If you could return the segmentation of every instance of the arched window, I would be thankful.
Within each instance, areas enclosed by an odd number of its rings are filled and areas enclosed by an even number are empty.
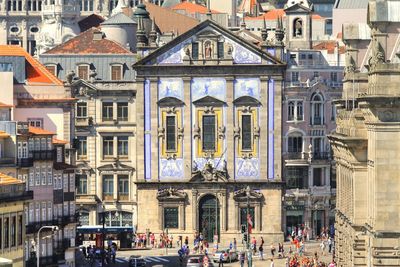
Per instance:
[[[311,98],[311,116],[310,121],[311,119],[311,125],[323,125],[324,123],[324,100],[322,96],[318,93],[314,93]]]
[[[302,37],[303,35],[303,23],[302,19],[298,18],[297,18],[293,20],[293,37]]]

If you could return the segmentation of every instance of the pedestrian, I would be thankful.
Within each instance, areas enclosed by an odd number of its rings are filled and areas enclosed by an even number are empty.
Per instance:
[[[273,258],[271,258],[271,262],[270,267],[274,267],[274,263]]]
[[[270,250],[272,257],[273,259],[274,257],[274,256],[276,249],[273,244],[274,243],[271,243]]]
[[[328,248],[330,254],[332,251],[332,240],[330,236],[328,238]]]
[[[236,237],[235,239],[234,237],[233,246],[234,251],[237,251],[237,244]]]
[[[187,247],[189,243],[188,235],[187,237],[186,235],[185,240],[184,242]]]
[[[223,267],[224,255],[223,253],[220,253],[219,258],[219,263],[218,267]]]
[[[327,266],[330,267],[336,267],[335,261],[333,259],[332,262]]]
[[[256,248],[257,243],[256,239],[253,235],[251,243],[252,245],[253,253],[255,254],[257,250],[257,246]]]
[[[111,254],[112,262],[115,263],[116,261],[116,249],[115,245],[112,245],[111,250]]]
[[[263,250],[263,245],[262,243],[259,247],[259,252],[260,258],[263,262],[264,259]]]
[[[322,240],[320,246],[322,254],[323,255],[325,255],[325,246],[326,248],[325,242],[326,241]]]
[[[278,254],[279,258],[283,258],[284,256],[284,248],[282,243],[279,243],[278,246]]]

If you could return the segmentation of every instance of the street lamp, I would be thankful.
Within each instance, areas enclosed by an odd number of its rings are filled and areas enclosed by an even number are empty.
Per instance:
[[[37,267],[40,267],[40,234],[41,230],[46,229],[51,229],[53,231],[58,231],[59,229],[59,227],[57,226],[43,226],[39,229],[38,234],[38,235],[37,239],[38,237],[37,248]]]
[[[102,266],[104,263],[105,247],[104,242],[105,244],[105,206],[106,205],[102,204],[102,239],[101,237],[102,245],[102,250],[101,254],[102,258]]]
[[[246,189],[247,207],[247,214],[246,218],[247,230],[247,245],[248,263],[248,267],[252,267],[252,253],[250,249],[250,238],[249,223],[250,205],[249,200],[250,202],[250,186],[247,186]]]

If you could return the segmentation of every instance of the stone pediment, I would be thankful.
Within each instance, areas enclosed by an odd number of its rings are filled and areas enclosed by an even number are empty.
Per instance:
[[[235,191],[233,196],[234,200],[238,202],[242,202],[247,201],[248,193],[249,195],[249,200],[252,201],[261,201],[263,197],[263,194],[254,190],[253,190],[248,187],[247,188],[243,188],[236,191]]]
[[[86,81],[82,80],[79,80],[71,84],[72,92],[73,96],[76,97],[90,97],[96,95],[98,90],[94,85]]]
[[[312,11],[312,9],[310,9],[298,3],[294,5],[285,9],[285,13],[311,13]]]
[[[184,106],[184,102],[181,100],[175,97],[166,97],[161,99],[157,102],[160,107],[169,107],[173,106],[177,107]]]
[[[157,192],[157,199],[160,201],[184,201],[187,197],[187,193],[182,190],[170,187],[171,188],[161,189]]]
[[[250,96],[241,96],[234,100],[233,103],[238,106],[257,106],[261,105],[261,102],[255,98]]]
[[[206,163],[203,169],[196,169],[192,170],[192,177],[191,182],[228,182],[228,176],[226,168],[218,169],[214,167],[211,163]]]
[[[211,96],[205,96],[195,101],[193,101],[193,104],[197,106],[222,106],[226,104],[224,101],[218,99]]]
[[[117,159],[113,162],[108,164],[106,164],[97,168],[100,173],[106,171],[135,171],[135,168],[132,167],[122,163]]]

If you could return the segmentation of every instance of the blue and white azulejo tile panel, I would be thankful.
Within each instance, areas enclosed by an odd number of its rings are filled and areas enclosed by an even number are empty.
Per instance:
[[[206,96],[211,96],[215,98],[225,102],[226,100],[226,80],[222,78],[194,78],[192,81],[191,87],[192,101],[195,101],[202,98]]]
[[[158,100],[168,97],[174,97],[183,100],[183,80],[180,78],[162,78],[159,80],[158,89]]]
[[[235,80],[235,84],[234,89],[235,87],[234,94],[234,98],[236,99],[243,96],[249,96],[254,98],[260,100],[260,79],[258,78],[239,78]]]

